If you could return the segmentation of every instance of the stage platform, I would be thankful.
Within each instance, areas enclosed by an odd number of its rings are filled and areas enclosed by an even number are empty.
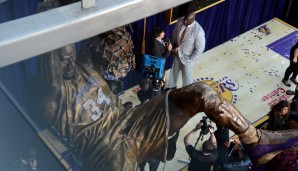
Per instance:
[[[262,123],[267,119],[266,115],[269,111],[271,106],[275,104],[281,99],[292,99],[292,97],[285,94],[286,90],[295,90],[294,83],[291,82],[292,86],[290,87],[285,86],[282,82],[285,70],[289,64],[289,53],[291,48],[298,40],[298,33],[297,29],[287,24],[276,18],[273,19],[254,28],[210,50],[203,53],[194,66],[194,73],[195,81],[202,81],[211,85],[229,101],[235,105],[247,119],[250,122],[256,126]],[[183,169],[186,164],[178,161],[180,159],[188,160],[188,155],[185,149],[183,141],[184,136],[201,120],[203,113],[200,113],[193,118],[182,128],[177,144],[177,152],[173,160],[165,164],[160,164],[159,170],[171,171]],[[120,96],[124,103],[131,100],[136,106],[140,103],[135,93],[140,89],[138,85],[127,90],[124,94]],[[181,75],[178,81],[178,88],[182,85]],[[170,71],[166,70],[166,77],[167,79]],[[208,139],[210,135],[205,135],[204,140]],[[231,131],[230,136],[234,135]],[[199,148],[202,145],[198,144]]]

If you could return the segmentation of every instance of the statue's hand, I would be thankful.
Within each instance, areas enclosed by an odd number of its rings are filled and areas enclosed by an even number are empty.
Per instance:
[[[237,108],[229,102],[228,102],[224,99],[221,98],[221,101],[218,106],[216,106],[210,110],[206,112],[205,112],[210,119],[218,125],[216,126],[222,127],[226,127],[230,129],[236,133],[241,133],[245,131],[248,128],[249,124]]]
[[[221,104],[219,108],[223,113],[221,114],[225,119],[226,127],[227,127],[233,131],[237,134],[239,133],[243,133],[249,126],[250,125],[246,119],[241,113],[234,105],[230,103],[225,100],[224,100],[223,104]]]

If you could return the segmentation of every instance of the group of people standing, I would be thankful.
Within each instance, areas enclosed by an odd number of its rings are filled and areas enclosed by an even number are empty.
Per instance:
[[[277,155],[268,162],[262,165],[257,165],[253,164],[242,146],[241,142],[237,139],[230,140],[229,133],[229,129],[217,125],[217,129],[215,132],[213,128],[209,128],[210,138],[203,143],[202,147],[202,151],[198,150],[191,144],[191,140],[196,133],[204,125],[201,121],[196,127],[187,134],[184,139],[185,148],[190,157],[190,162],[188,168],[189,171],[237,171],[283,171],[294,171],[298,169],[297,161],[298,157],[298,150],[285,150]],[[269,118],[266,124],[261,129],[276,131],[283,130],[294,129],[298,128],[297,110],[295,106],[296,96],[295,96],[291,104],[288,100],[283,100],[271,107],[270,111],[268,113]],[[236,144],[236,147],[231,148],[231,143]]]
[[[201,122],[184,137],[184,142],[186,150],[190,158],[190,162],[188,168],[189,171],[212,171],[210,170],[217,171],[247,171],[251,162],[242,145],[239,139],[235,138],[230,141],[229,133],[229,129],[225,127],[221,127],[217,124],[217,129],[215,132],[213,127],[208,127],[210,136],[208,140],[204,141],[202,145],[202,150],[198,150],[192,145],[191,141],[198,131],[203,128],[203,123]]]
[[[172,55],[174,59],[169,78],[165,85],[165,89],[173,89],[177,87],[177,80],[181,72],[182,74],[183,86],[191,85],[194,81],[193,74],[193,62],[199,58],[200,54],[204,51],[205,47],[205,33],[203,29],[200,25],[195,19],[195,12],[188,12],[185,17],[179,18],[175,26],[173,33],[173,37],[172,42],[164,40],[165,36],[165,32],[160,28],[156,28],[154,31],[154,37],[151,48],[150,55],[158,57],[166,58]]]

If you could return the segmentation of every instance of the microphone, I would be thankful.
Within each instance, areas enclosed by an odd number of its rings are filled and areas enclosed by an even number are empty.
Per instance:
[[[164,37],[163,39],[166,44],[170,44],[171,43],[170,39],[165,36]]]

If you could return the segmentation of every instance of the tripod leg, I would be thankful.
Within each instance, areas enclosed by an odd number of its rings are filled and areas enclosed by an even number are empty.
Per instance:
[[[194,148],[195,148],[197,144],[200,139],[203,139],[203,135],[201,131],[199,136],[200,137],[198,137],[196,142],[194,146]]]

